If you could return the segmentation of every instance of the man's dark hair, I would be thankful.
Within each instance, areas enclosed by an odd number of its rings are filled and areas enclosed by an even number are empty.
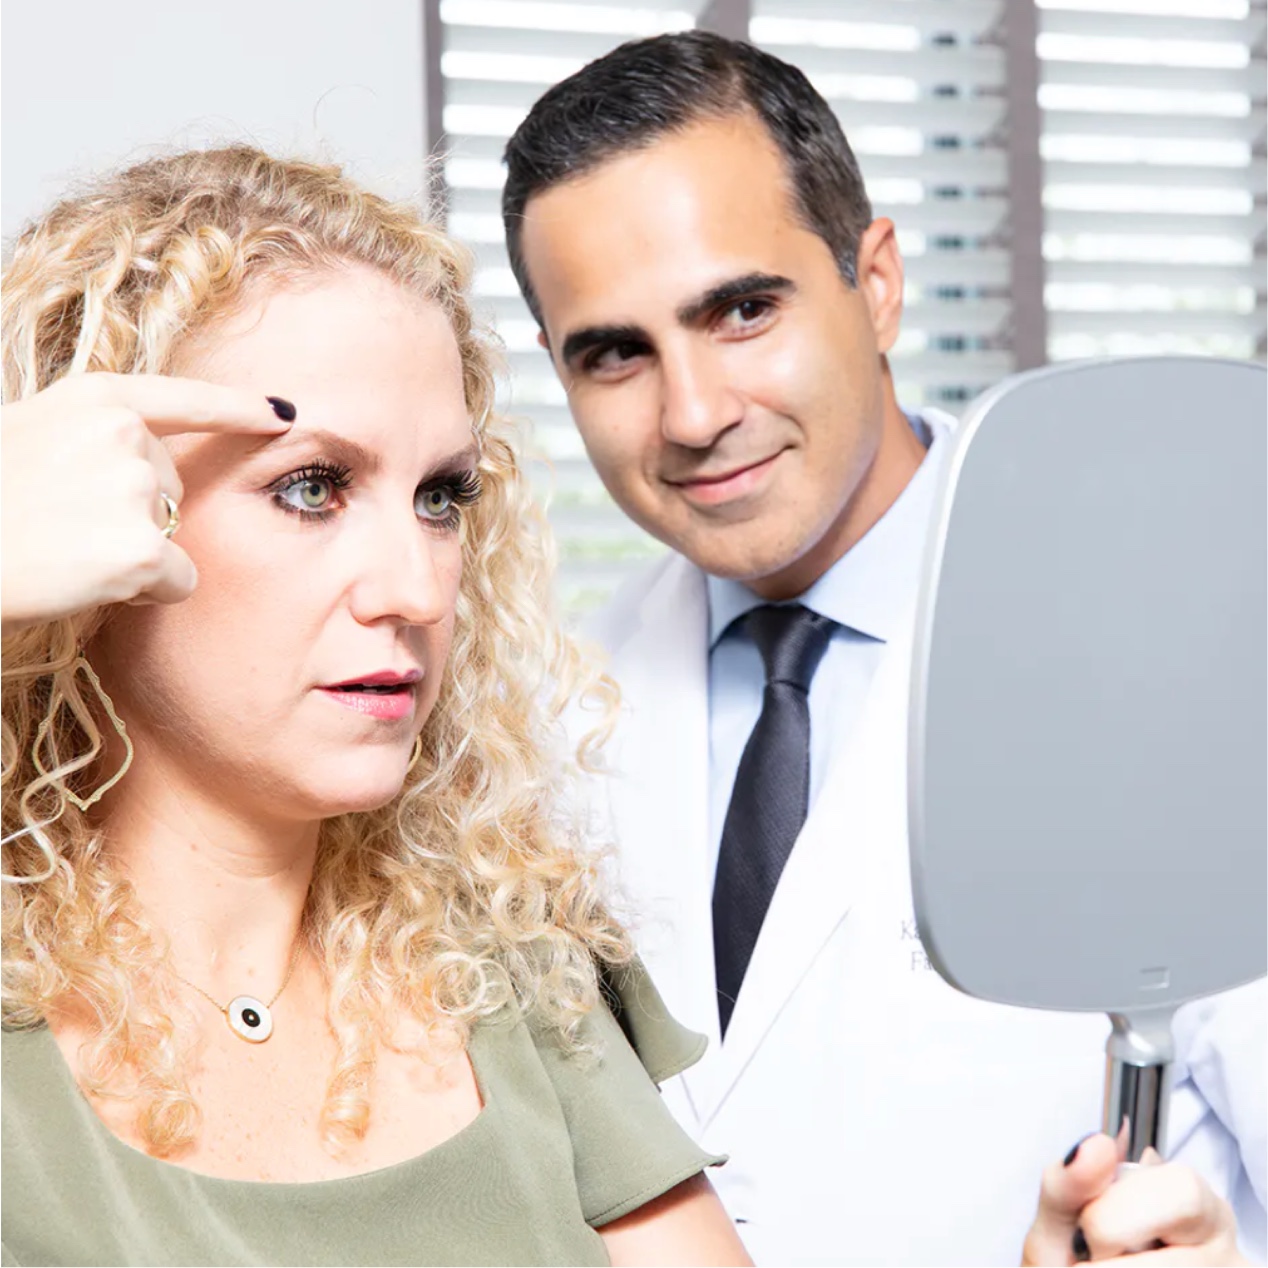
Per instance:
[[[637,150],[701,120],[732,117],[750,112],[761,121],[783,156],[790,176],[795,208],[803,223],[827,243],[847,284],[856,285],[857,242],[873,216],[855,157],[832,109],[797,68],[749,44],[700,30],[628,42],[552,87],[536,103],[508,143],[504,157],[508,168],[501,207],[511,267],[531,311],[541,325],[541,314],[522,252],[523,213],[531,197],[592,169],[612,157]]]

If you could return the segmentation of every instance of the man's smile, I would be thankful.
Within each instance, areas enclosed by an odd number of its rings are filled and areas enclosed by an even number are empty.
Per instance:
[[[688,501],[701,506],[718,506],[762,492],[772,478],[777,461],[786,450],[780,449],[773,454],[750,464],[738,466],[716,475],[698,475],[687,479],[665,481],[682,492]]]

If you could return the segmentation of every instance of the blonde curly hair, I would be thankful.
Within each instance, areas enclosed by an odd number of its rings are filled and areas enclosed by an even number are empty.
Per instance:
[[[323,823],[303,932],[329,977],[329,1017],[339,1045],[323,1106],[323,1133],[331,1149],[366,1133],[376,1052],[400,1013],[468,1035],[472,1024],[509,1006],[531,1012],[575,1043],[579,1020],[600,1000],[596,966],[630,958],[629,938],[602,898],[601,852],[590,847],[574,789],[593,759],[616,704],[613,684],[590,668],[550,613],[551,538],[517,461],[514,432],[493,413],[495,362],[490,340],[473,321],[468,295],[470,255],[414,210],[365,192],[332,167],[276,159],[249,147],[182,153],[133,166],[81,196],[65,200],[19,237],[3,281],[4,398],[26,398],[68,373],[162,373],[184,340],[235,309],[249,285],[357,265],[374,268],[445,311],[460,350],[467,403],[480,450],[481,499],[467,511],[454,641],[439,698],[422,733],[422,754],[396,800],[374,812],[343,815]],[[75,657],[110,613],[102,609],[23,631],[3,641],[3,1018],[8,1027],[38,1026],[50,1009],[71,1004],[96,1019],[95,1033],[82,1052],[84,1083],[95,1094],[135,1098],[139,1137],[156,1156],[168,1155],[195,1139],[199,1126],[165,946],[148,924],[101,834],[76,802],[103,749],[100,716],[75,676]],[[597,700],[603,721],[574,754],[564,740],[564,710],[575,699]]]

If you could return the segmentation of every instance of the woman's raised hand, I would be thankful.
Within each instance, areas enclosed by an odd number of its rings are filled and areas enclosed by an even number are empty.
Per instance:
[[[1106,1262],[1139,1268],[1151,1265],[1243,1265],[1248,1262],[1238,1252],[1236,1221],[1230,1208],[1192,1168],[1164,1162],[1149,1150],[1145,1162],[1115,1179],[1120,1153],[1113,1138],[1096,1134],[1077,1145],[1064,1162],[1053,1163],[1044,1173],[1037,1216],[1024,1243],[1023,1265],[1067,1265],[1086,1261]]]
[[[0,605],[4,633],[104,604],[131,601],[176,602],[188,597],[197,582],[193,561],[171,539],[171,504],[178,505],[184,490],[171,458],[159,438],[180,433],[282,433],[288,429],[295,410],[288,403],[196,380],[165,376],[91,373],[66,377],[31,397],[6,406],[0,419],[2,443],[2,595]]]

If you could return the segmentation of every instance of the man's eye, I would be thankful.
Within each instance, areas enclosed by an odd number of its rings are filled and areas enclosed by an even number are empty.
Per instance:
[[[759,298],[745,298],[733,304],[721,314],[722,324],[741,328],[759,323],[769,316],[773,306],[770,300]]]
[[[596,351],[586,362],[586,369],[599,371],[620,369],[624,365],[642,355],[645,345],[632,341],[624,341]]]

